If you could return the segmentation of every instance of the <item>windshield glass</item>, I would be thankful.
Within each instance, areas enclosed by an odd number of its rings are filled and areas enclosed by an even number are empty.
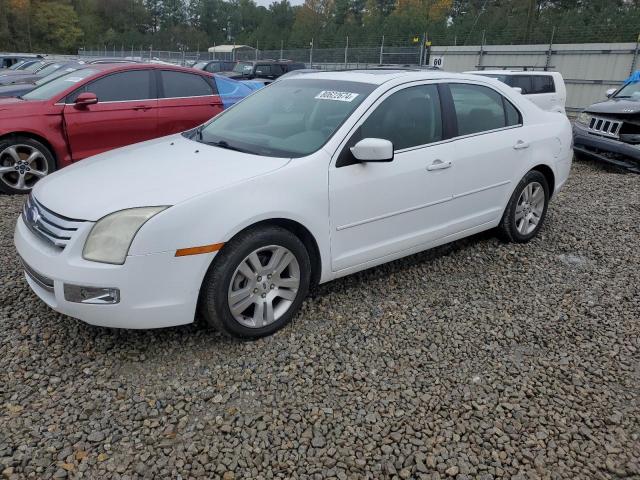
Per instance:
[[[26,62],[27,61],[20,61],[9,67],[8,66],[8,70],[17,70],[21,68]]]
[[[20,69],[26,72],[34,72],[39,69],[43,67],[42,66],[44,62],[37,62],[30,65],[23,69]]]
[[[75,66],[70,66],[66,68],[60,68],[56,70],[52,73],[34,82],[38,86],[42,85],[51,81],[59,77],[82,68],[79,64]]]
[[[249,73],[253,70],[253,65],[250,63],[238,63],[234,66],[233,71],[237,73]]]
[[[640,100],[640,82],[636,82],[634,83],[630,83],[621,88],[615,95],[616,98],[629,98],[633,100]]]
[[[198,62],[200,63],[196,63],[192,68],[196,69],[203,70],[204,68],[207,64],[207,62]]]
[[[21,97],[26,100],[47,100],[59,94],[90,76],[98,72],[98,70],[88,68],[71,72],[70,72],[55,79],[47,82]]]
[[[52,73],[57,70],[61,67],[61,64],[51,64],[44,68],[38,72],[38,75],[42,76],[46,76]]]
[[[212,120],[191,138],[202,142],[253,154],[277,157],[301,157],[317,151],[333,134],[338,128],[377,86],[369,84],[356,82],[324,80],[307,80],[295,78],[277,83],[258,91]]]

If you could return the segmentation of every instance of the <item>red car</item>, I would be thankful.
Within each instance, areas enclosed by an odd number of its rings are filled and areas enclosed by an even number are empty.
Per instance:
[[[71,163],[111,149],[191,129],[219,113],[225,108],[216,80],[210,73],[186,68],[154,64],[89,65],[62,76],[35,89],[19,98],[0,98],[0,190],[9,193],[27,193],[38,179]],[[235,81],[241,88],[233,90],[236,100],[251,93],[251,89]],[[229,79],[221,79],[220,90],[229,91]],[[224,103],[233,103],[233,93]]]

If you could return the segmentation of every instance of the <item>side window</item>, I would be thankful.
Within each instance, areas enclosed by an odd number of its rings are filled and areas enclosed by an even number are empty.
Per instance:
[[[521,88],[523,95],[531,93],[532,86],[531,85],[531,76],[527,75],[514,75],[509,78],[509,85],[513,87],[517,87]]]
[[[507,100],[503,97],[503,102],[505,110],[506,126],[514,126],[522,124],[522,120],[520,112]]]
[[[555,87],[554,82],[552,76],[548,75],[535,75],[531,77],[532,79],[532,87],[530,93],[535,94],[551,93],[555,92]]]
[[[511,123],[515,119],[519,120],[519,112],[497,92],[490,88],[484,86],[469,84],[450,84],[450,88],[456,113],[458,128],[458,135],[462,136],[505,127],[517,124],[521,122]],[[509,111],[509,107],[514,110]]]
[[[171,98],[192,97],[212,95],[213,93],[211,86],[203,76],[199,75],[176,71],[162,70],[161,74],[163,90],[164,93],[163,98]]]
[[[151,99],[156,97],[152,93],[150,77],[152,72],[148,70],[136,70],[108,75],[86,85],[77,90],[68,96],[66,102],[73,103],[79,94],[85,92],[90,92],[95,94],[100,102],[130,101]]]
[[[395,93],[385,99],[365,121],[360,128],[360,138],[381,138],[389,140],[394,144],[394,150],[398,150],[431,143],[442,140],[442,124],[440,102],[436,85],[420,85],[422,86],[409,87]]]

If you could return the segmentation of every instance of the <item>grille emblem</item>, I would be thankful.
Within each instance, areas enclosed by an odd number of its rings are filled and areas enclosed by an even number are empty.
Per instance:
[[[36,225],[37,221],[39,220],[40,216],[39,210],[35,204],[31,204],[28,208],[26,214],[27,212],[27,219],[32,225]]]

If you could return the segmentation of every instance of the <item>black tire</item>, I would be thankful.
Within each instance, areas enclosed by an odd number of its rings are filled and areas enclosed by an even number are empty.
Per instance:
[[[32,168],[41,172],[46,172],[46,175],[54,172],[56,168],[56,161],[51,151],[45,145],[38,141],[29,137],[12,135],[0,139],[0,168],[5,167],[19,167],[13,171],[0,173],[0,191],[9,194],[24,194],[29,193],[37,181],[43,177],[30,174],[28,168]],[[33,164],[24,164],[20,165],[16,164],[15,159],[7,150],[10,147],[14,147],[21,162],[25,162],[30,152],[38,151],[41,155]],[[22,176],[25,182],[23,187],[19,187],[18,179]]]
[[[246,339],[255,339],[272,334],[290,322],[299,309],[308,292],[311,275],[311,264],[308,252],[300,239],[286,229],[276,226],[265,226],[248,230],[239,234],[226,244],[213,261],[204,279],[200,294],[199,311],[205,323],[228,336]],[[243,325],[232,314],[228,300],[229,288],[239,266],[253,251],[270,246],[283,247],[293,254],[298,263],[300,276],[299,286],[295,298],[285,312],[273,322],[261,327],[251,327]]]
[[[516,243],[526,243],[533,239],[539,232],[544,222],[548,207],[550,196],[549,187],[546,179],[544,175],[538,171],[534,170],[528,172],[516,187],[508,203],[498,228],[498,232],[501,238],[506,241]],[[541,214],[535,227],[532,231],[525,234],[521,233],[517,228],[516,213],[518,202],[525,188],[534,183],[540,184],[544,192],[544,206]]]

